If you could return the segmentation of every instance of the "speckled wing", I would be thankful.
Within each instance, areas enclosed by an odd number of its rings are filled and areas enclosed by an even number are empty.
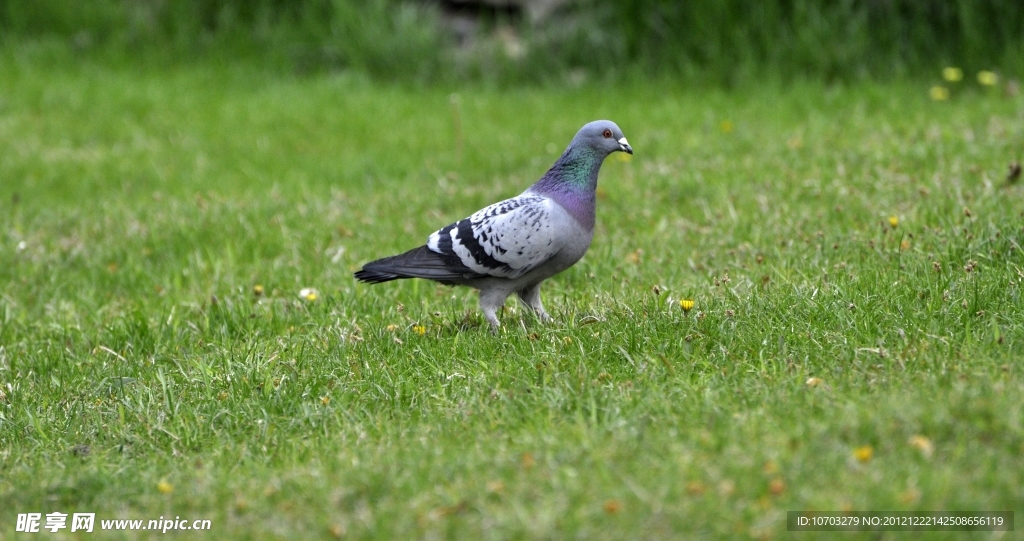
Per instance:
[[[515,279],[538,267],[557,253],[561,246],[558,240],[558,232],[551,219],[556,203],[545,197],[528,193],[489,206],[460,221],[445,227],[430,235],[427,244],[428,249],[440,254],[457,256],[464,266],[482,275]]]

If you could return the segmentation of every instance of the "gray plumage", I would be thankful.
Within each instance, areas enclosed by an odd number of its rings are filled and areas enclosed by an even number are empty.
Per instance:
[[[543,281],[575,264],[588,250],[593,234],[598,173],[605,157],[613,152],[622,151],[632,154],[632,149],[616,124],[605,119],[584,125],[561,156],[542,178],[520,195],[491,205],[430,235],[425,245],[401,254],[368,263],[354,275],[361,282],[376,283],[405,278],[425,278],[449,285],[467,285],[480,291],[480,306],[486,319],[495,330],[500,326],[496,313],[513,292],[542,320],[550,319],[540,301],[540,286]]]

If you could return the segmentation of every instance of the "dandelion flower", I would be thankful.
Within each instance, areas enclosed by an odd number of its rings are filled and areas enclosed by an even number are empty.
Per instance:
[[[927,458],[933,454],[934,450],[934,445],[930,439],[921,435],[914,435],[909,439],[908,443],[913,447],[917,449]]]
[[[423,325],[418,324],[413,326],[413,330],[416,334],[421,336],[425,335],[426,331],[426,327]]]
[[[977,75],[977,79],[979,83],[985,86],[995,86],[998,82],[999,78],[997,74],[991,71],[980,71]]]
[[[942,70],[944,80],[951,82],[958,82],[962,80],[963,76],[963,72],[960,68],[954,67],[947,67]]]
[[[388,326],[387,324],[386,330],[389,332],[393,332],[397,330],[397,325],[393,324],[389,324]]]
[[[678,302],[681,308],[684,312],[688,312],[694,308],[695,304],[694,300],[688,299],[682,299]]]
[[[319,293],[317,289],[313,288],[302,288],[299,293],[299,297],[304,299],[310,302],[316,301],[319,297]]]
[[[258,297],[263,295],[264,293],[264,286],[259,284],[253,286],[252,291],[253,295]]]
[[[906,505],[910,505],[916,503],[920,500],[921,493],[918,489],[914,488],[909,488],[909,489],[900,494],[899,497],[900,502]]]
[[[929,94],[932,100],[937,101],[944,101],[949,99],[949,90],[945,87],[936,85],[931,87],[929,91]]]
[[[855,459],[862,463],[866,463],[872,460],[874,452],[872,446],[868,445],[864,445],[855,449],[853,455]]]
[[[166,479],[161,479],[157,484],[157,489],[160,493],[165,494],[170,494],[174,489],[173,485],[169,483]]]
[[[894,215],[893,215],[888,218],[888,222],[891,228],[896,228],[899,224],[899,220],[898,216]]]

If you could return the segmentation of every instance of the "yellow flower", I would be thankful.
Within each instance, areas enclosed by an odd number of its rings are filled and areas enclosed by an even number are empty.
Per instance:
[[[389,332],[393,332],[397,330],[397,325],[393,324],[389,324],[388,326],[387,324],[386,330]]]
[[[163,494],[170,494],[174,489],[173,485],[169,483],[166,479],[162,479],[158,482],[157,487],[158,491]]]
[[[942,70],[944,80],[951,82],[956,82],[961,81],[963,77],[963,73],[961,69],[956,67],[947,67]]]
[[[920,490],[912,487],[903,492],[899,496],[899,501],[905,505],[910,505],[916,503],[920,500],[921,494]]]
[[[933,454],[934,446],[930,439],[921,435],[915,435],[910,438],[908,443],[913,447],[917,449],[927,458]]]
[[[949,96],[949,92],[947,88],[941,86],[935,85],[929,90],[929,94],[932,100],[937,101],[943,101],[948,100]]]
[[[678,302],[680,306],[684,312],[688,312],[694,308],[695,304],[694,300],[688,299],[682,299]]]
[[[890,226],[890,227],[895,228],[899,225],[899,220],[898,216],[894,215],[893,215],[888,218],[888,222]]]
[[[316,301],[319,296],[319,292],[314,288],[304,288],[300,290],[299,295],[302,298],[310,302]]]
[[[864,445],[855,449],[853,454],[856,459],[860,462],[865,463],[871,461],[873,457],[873,450],[872,446],[868,445]]]
[[[413,330],[416,334],[421,336],[425,335],[426,329],[427,328],[423,325],[419,325],[419,324],[413,326]]]
[[[977,75],[977,79],[979,83],[985,86],[993,86],[997,84],[999,79],[997,74],[991,71],[979,71]]]
[[[253,286],[252,291],[253,295],[259,297],[257,296],[262,296],[264,293],[264,286],[259,284]]]
[[[720,130],[724,133],[732,133],[734,126],[732,120],[725,120],[720,123]]]

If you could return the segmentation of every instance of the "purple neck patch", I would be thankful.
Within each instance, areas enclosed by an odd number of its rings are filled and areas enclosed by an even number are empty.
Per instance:
[[[590,149],[577,149],[570,146],[541,179],[531,187],[531,191],[549,197],[564,208],[586,229],[592,230],[595,222],[596,202],[596,191],[598,175],[604,156]]]

